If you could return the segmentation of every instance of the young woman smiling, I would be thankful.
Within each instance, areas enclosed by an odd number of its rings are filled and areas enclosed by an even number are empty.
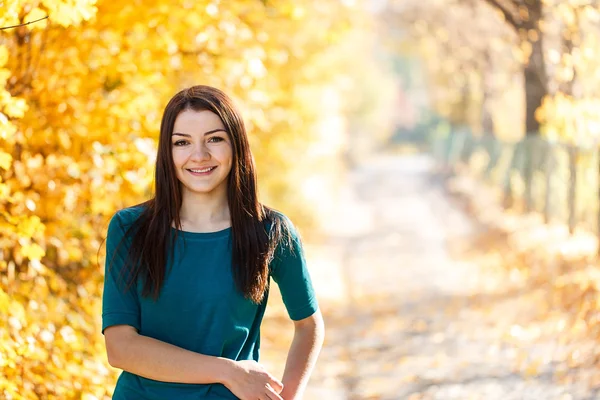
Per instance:
[[[255,168],[242,118],[227,95],[217,89],[206,86],[195,86],[178,92],[167,105],[162,118],[156,164],[154,197],[144,203],[120,210],[112,218],[108,227],[102,327],[110,364],[123,370],[114,392],[114,400],[215,399],[270,400],[289,400],[301,398],[323,342],[324,327],[298,235],[290,219],[258,202]],[[282,379],[273,376],[259,363],[260,329],[265,310],[271,278],[277,283],[289,316],[294,321],[295,331]]]

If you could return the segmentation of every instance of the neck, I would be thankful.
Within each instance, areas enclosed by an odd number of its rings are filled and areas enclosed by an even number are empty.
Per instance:
[[[181,222],[199,227],[202,226],[208,227],[216,225],[230,224],[230,216],[229,207],[226,194],[219,196],[208,194],[204,194],[184,192],[180,212],[180,216]]]

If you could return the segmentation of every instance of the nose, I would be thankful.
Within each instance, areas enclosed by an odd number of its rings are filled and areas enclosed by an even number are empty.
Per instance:
[[[195,146],[191,155],[191,158],[195,160],[205,160],[210,159],[210,153],[208,148],[202,143],[201,143],[197,145],[199,146]]]

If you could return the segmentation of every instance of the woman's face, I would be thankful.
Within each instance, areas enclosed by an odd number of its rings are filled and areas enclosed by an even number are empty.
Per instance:
[[[232,146],[230,137],[221,120],[215,113],[205,110],[201,111],[185,110],[178,115],[175,121],[171,141],[172,154],[177,177],[182,184],[182,194],[208,194],[227,195],[227,179],[232,166]]]

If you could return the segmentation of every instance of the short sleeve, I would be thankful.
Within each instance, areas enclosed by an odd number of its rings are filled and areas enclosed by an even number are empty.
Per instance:
[[[286,310],[291,319],[295,321],[309,317],[316,312],[318,308],[318,304],[307,265],[301,242],[297,232],[294,227],[288,219],[284,218],[288,226],[291,239],[289,244],[281,244],[277,247],[271,270],[271,275],[274,281],[278,284]]]
[[[125,229],[118,211],[112,218],[109,224],[106,242],[106,253],[104,287],[102,302],[102,334],[107,327],[115,325],[130,325],[140,331],[140,307],[135,282],[125,293],[125,289],[128,282],[128,275],[123,273],[122,269],[128,258],[128,251],[131,240],[122,240],[125,235]]]

